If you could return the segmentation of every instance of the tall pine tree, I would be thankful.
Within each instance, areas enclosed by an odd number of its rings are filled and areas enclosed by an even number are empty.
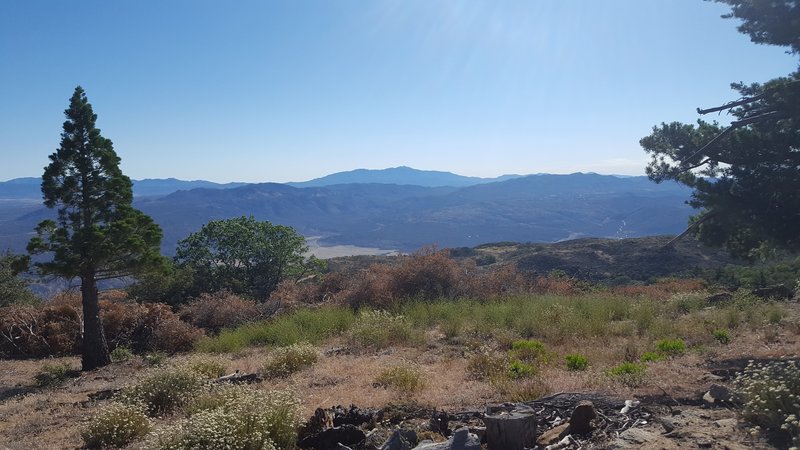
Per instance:
[[[67,110],[59,149],[49,157],[51,162],[45,169],[41,186],[46,207],[57,209],[57,220],[44,220],[36,228],[37,235],[28,243],[28,251],[33,254],[44,253],[52,256],[52,260],[36,264],[42,274],[80,279],[84,322],[82,350],[82,369],[89,370],[108,364],[110,356],[101,321],[98,299],[98,281],[132,275],[145,268],[158,264],[162,260],[159,249],[162,233],[160,227],[148,216],[132,207],[132,182],[119,168],[120,159],[115,152],[111,141],[103,137],[95,125],[97,119],[83,89],[78,85],[75,90]]]

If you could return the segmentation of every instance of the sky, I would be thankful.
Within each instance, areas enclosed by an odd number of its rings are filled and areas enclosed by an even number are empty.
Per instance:
[[[727,6],[698,0],[462,0],[211,1],[207,0],[121,0],[117,1],[9,0],[0,4],[0,180],[40,175],[58,145],[64,110],[76,85],[84,87],[103,135],[113,141],[124,173],[134,179],[170,177],[216,181],[273,182],[301,181],[344,170],[405,166],[487,177],[508,174],[589,172],[642,175],[648,158],[637,142],[661,122],[698,120],[695,108],[716,106],[739,97],[729,86],[731,82],[760,82],[795,71],[799,61],[782,48],[756,45],[736,30],[737,20],[720,18]]]

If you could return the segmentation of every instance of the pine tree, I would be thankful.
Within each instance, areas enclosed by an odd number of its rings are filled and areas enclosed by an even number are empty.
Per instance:
[[[39,273],[80,279],[84,324],[82,350],[82,370],[90,370],[110,363],[110,356],[101,321],[98,297],[98,282],[107,279],[130,276],[147,267],[157,265],[162,260],[159,249],[162,233],[160,228],[151,218],[132,207],[132,182],[119,168],[120,159],[115,152],[111,141],[103,137],[95,125],[97,119],[83,89],[77,86],[67,109],[59,150],[49,156],[50,162],[43,175],[42,188],[45,206],[57,209],[57,220],[44,220],[36,228],[37,235],[28,243],[28,251],[33,254],[45,253],[53,257],[50,261],[37,263]]]

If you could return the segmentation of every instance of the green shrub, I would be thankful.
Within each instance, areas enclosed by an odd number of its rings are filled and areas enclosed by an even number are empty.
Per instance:
[[[111,353],[111,358],[113,362],[119,362],[126,361],[133,357],[133,353],[130,348],[123,346],[117,346]]]
[[[96,414],[80,431],[86,448],[118,448],[125,447],[136,439],[144,437],[150,429],[150,423],[141,405],[132,405],[116,403],[111,403]]]
[[[217,378],[225,374],[227,369],[227,361],[219,358],[210,357],[206,356],[194,355],[187,360],[177,365],[208,379]]]
[[[79,376],[80,372],[74,369],[68,364],[64,363],[58,364],[45,364],[41,369],[34,377],[36,385],[43,388],[60,386],[66,382],[69,378],[73,378]]]
[[[394,315],[385,311],[363,311],[349,331],[348,340],[353,347],[358,348],[382,349],[395,345],[404,345],[419,340],[420,336],[418,331],[413,328],[410,320],[401,315]]]
[[[587,369],[589,365],[588,360],[585,356],[581,354],[576,353],[574,354],[570,354],[565,357],[567,369],[571,371],[582,371]]]
[[[533,363],[546,363],[549,359],[549,354],[544,344],[538,340],[518,340],[513,342],[509,353],[510,357],[523,361]]]
[[[634,387],[638,386],[643,382],[646,371],[646,367],[643,363],[628,362],[624,362],[610,369],[607,372],[610,377],[619,381],[628,386]]]
[[[153,433],[143,448],[153,450],[194,450],[198,449],[211,450],[236,449],[257,450],[294,449],[297,441],[297,429],[300,424],[300,401],[288,392],[255,390],[245,386],[217,386],[208,391],[206,395],[213,395],[213,401],[207,401],[204,408],[194,409],[191,416],[175,425],[168,426]]]
[[[648,351],[650,352],[645,352],[641,355],[640,360],[642,362],[653,362],[660,361],[664,359],[664,355],[660,353],[656,352],[654,352]]]
[[[713,336],[716,341],[722,344],[727,344],[731,342],[731,337],[729,331],[725,329],[717,329],[713,331]]]
[[[150,352],[146,353],[143,357],[143,361],[148,364],[152,366],[157,366],[163,363],[166,357],[165,353],[157,351],[153,351],[155,352]]]
[[[798,401],[800,397],[800,370],[797,361],[774,361],[766,363],[756,363],[751,361],[740,376],[735,381],[736,390],[741,395],[744,402],[742,413],[744,418],[755,425],[771,432],[781,434],[790,439],[795,446],[800,445],[800,405]]]
[[[410,395],[420,390],[424,387],[424,382],[419,371],[413,368],[405,366],[394,366],[384,370],[375,378],[375,385],[392,388],[404,395]]]
[[[310,344],[304,343],[302,344],[293,344],[289,346],[276,349],[267,359],[262,368],[264,375],[269,378],[281,377],[285,377],[311,366],[316,362],[319,356],[319,350]]]
[[[656,342],[656,348],[658,352],[668,357],[676,357],[680,356],[684,354],[686,350],[686,346],[685,342],[681,339],[664,339]]]
[[[165,415],[190,402],[195,395],[202,389],[205,384],[204,377],[196,372],[180,366],[169,366],[150,369],[143,373],[136,384],[123,389],[120,399],[125,404],[141,404],[148,415],[152,417]]]
[[[507,369],[507,373],[508,377],[512,379],[529,378],[534,376],[537,372],[535,367],[531,364],[518,360],[512,360],[509,364]]]

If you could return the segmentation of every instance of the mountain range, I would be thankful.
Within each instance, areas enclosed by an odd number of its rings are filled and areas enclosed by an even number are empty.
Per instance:
[[[581,173],[566,175],[539,174],[526,176],[510,175],[494,179],[466,177],[446,172],[422,171],[401,167],[379,171],[361,170],[334,174],[304,183],[217,184],[205,181],[143,180],[134,182],[135,206],[153,217],[164,230],[163,253],[173,254],[177,242],[209,221],[245,215],[293,227],[306,236],[322,236],[320,242],[327,245],[340,244],[410,251],[431,243],[444,247],[471,246],[497,241],[554,242],[581,237],[632,237],[678,233],[683,230],[692,211],[685,203],[691,193],[689,189],[675,183],[656,184],[643,177],[626,177]],[[22,251],[38,221],[53,214],[39,205],[38,179],[16,179],[0,184],[0,248]]]

